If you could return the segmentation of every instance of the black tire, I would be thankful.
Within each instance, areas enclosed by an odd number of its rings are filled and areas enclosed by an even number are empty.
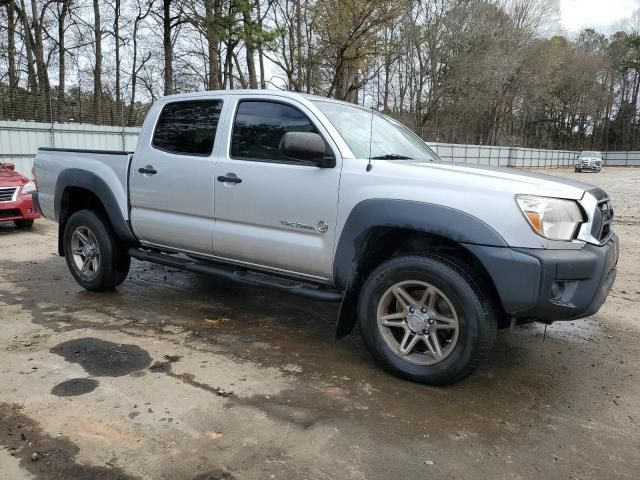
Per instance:
[[[577,166],[575,167],[574,168],[574,172],[577,173],[581,173],[581,168],[580,170]]]
[[[127,252],[127,248],[115,236],[108,222],[92,211],[86,210],[81,210],[76,212],[70,217],[65,226],[63,241],[66,262],[71,273],[77,282],[86,289],[92,291],[103,291],[115,288],[124,281],[129,272],[131,259]],[[100,258],[99,265],[89,278],[79,269],[72,251],[72,235],[79,227],[88,229],[95,238]]]
[[[34,223],[34,219],[24,219],[20,220],[15,220],[14,223],[16,227],[16,228],[21,229],[28,228],[32,227]]]
[[[445,385],[457,382],[471,374],[482,362],[486,360],[495,341],[497,326],[497,313],[491,300],[480,287],[478,279],[468,270],[448,258],[431,256],[405,256],[391,259],[378,266],[365,281],[358,302],[358,321],[363,339],[373,357],[387,370],[393,374],[412,381],[435,385]],[[408,280],[425,282],[437,288],[447,296],[457,313],[459,327],[457,341],[447,356],[438,362],[430,365],[419,365],[402,358],[387,345],[378,326],[377,312],[379,303],[385,293],[394,285]]]

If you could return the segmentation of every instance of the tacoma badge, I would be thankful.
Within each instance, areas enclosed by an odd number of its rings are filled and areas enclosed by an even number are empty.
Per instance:
[[[320,233],[326,233],[328,230],[328,225],[323,221],[321,221],[315,226],[309,224],[305,224],[293,221],[280,220],[281,225],[290,227],[295,228],[313,231],[316,231]]]

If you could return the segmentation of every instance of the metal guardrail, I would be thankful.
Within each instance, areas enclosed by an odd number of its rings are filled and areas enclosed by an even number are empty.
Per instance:
[[[515,147],[429,143],[428,145],[445,161],[494,166],[524,168],[557,168],[573,166],[581,151],[562,150],[531,149]],[[614,151],[610,152],[603,152],[604,165],[613,166],[640,166],[640,151]]]

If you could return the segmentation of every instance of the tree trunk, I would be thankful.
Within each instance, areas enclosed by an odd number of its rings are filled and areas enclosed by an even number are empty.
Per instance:
[[[21,4],[19,12],[22,24],[24,35],[24,40],[23,40],[27,58],[28,85],[32,93],[36,95],[36,104],[32,107],[34,112],[36,113],[40,110],[40,106],[37,102],[37,96],[39,92],[39,86],[34,65],[35,65],[33,53],[33,40],[25,5],[24,0],[20,0]]]
[[[254,89],[258,88],[257,78],[255,66],[255,56],[254,35],[253,28],[254,24],[251,17],[250,4],[247,7],[242,9],[244,28],[245,45],[247,68],[249,84],[249,88]]]
[[[633,89],[632,93],[631,106],[632,108],[630,121],[631,135],[629,147],[630,151],[633,149],[637,138],[637,105],[640,86],[640,77],[636,71],[634,71]]]
[[[115,106],[117,110],[116,115],[119,114],[120,118],[120,124],[124,125],[124,109],[121,100],[121,88],[120,84],[121,78],[121,63],[120,40],[120,27],[119,23],[120,17],[120,0],[115,0],[114,11],[114,30],[115,52]]]
[[[208,64],[208,71],[209,73],[207,90],[217,90],[221,88],[220,47],[220,36],[218,30],[217,17],[221,12],[221,0],[205,0],[205,26],[207,42]]]
[[[137,68],[138,46],[138,30],[141,17],[140,12],[134,22],[132,37],[132,56],[131,79],[131,91],[127,125],[131,125],[133,122],[135,111],[135,103],[137,83]]]
[[[43,27],[42,23],[43,19],[39,15],[36,0],[31,0],[32,20],[34,39],[34,52],[38,81],[42,93],[44,96],[40,98],[44,105],[45,121],[52,121],[51,113],[50,85],[47,67],[44,57]]]
[[[264,52],[262,40],[262,37],[261,35],[257,43],[258,56],[259,60],[260,78],[260,89],[266,89],[265,67],[264,64]],[[260,5],[261,0],[255,0],[255,4],[256,12],[258,20],[258,27],[261,34],[262,35],[262,31],[263,24]]]
[[[8,32],[7,47],[8,73],[9,85],[9,119],[15,119],[15,94],[17,90],[18,82],[18,78],[16,66],[16,44],[15,42],[16,28],[15,3],[11,0],[6,4],[7,18],[7,34]]]
[[[240,66],[240,63],[237,57],[237,55],[234,51],[233,55],[233,61],[235,66],[238,73],[238,77],[241,87],[241,88],[245,89],[248,88],[247,80],[244,76]]]
[[[102,37],[99,0],[93,0],[94,18],[95,59],[94,76],[93,105],[94,114],[96,123],[99,124],[102,122]]]
[[[302,33],[302,23],[301,0],[295,0],[296,32],[296,60],[295,64],[296,76],[295,74],[296,82],[296,91],[303,91],[303,82],[304,78],[303,73],[303,63],[302,50],[303,46]]]
[[[163,42],[164,64],[164,96],[171,95],[173,92],[173,47],[171,35],[171,6],[172,0],[163,0]]]
[[[65,34],[65,23],[69,8],[70,0],[66,0],[62,2],[62,8],[58,20],[58,40],[59,60],[58,83],[57,114],[57,118],[59,122],[63,122],[65,118],[65,101],[66,79],[66,57]]]
[[[130,100],[127,123],[128,127],[132,125],[134,120],[135,110],[136,91],[137,85],[137,52],[138,48],[137,43],[137,24],[134,28],[133,37],[132,55],[131,86],[131,91]]]
[[[224,66],[224,71],[222,88],[225,89],[229,88],[230,89],[234,89],[233,76],[233,56],[236,43],[228,43],[226,47],[226,52]]]
[[[135,125],[136,117],[136,100],[138,77],[140,71],[151,57],[151,53],[149,51],[145,59],[143,59],[138,65],[138,34],[141,22],[148,17],[153,7],[153,2],[147,3],[146,4],[146,9],[144,13],[140,6],[146,3],[143,1],[139,0],[137,4],[138,13],[133,23],[132,42],[132,54],[131,83],[131,90],[127,124],[129,126]]]

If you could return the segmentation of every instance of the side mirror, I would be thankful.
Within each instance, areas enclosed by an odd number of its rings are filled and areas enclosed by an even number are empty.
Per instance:
[[[321,136],[315,133],[307,132],[287,132],[282,138],[279,145],[280,153],[284,156],[292,159],[313,162],[317,164],[319,168],[331,168],[335,167],[335,158],[326,156],[325,144]]]
[[[7,169],[10,170],[15,170],[15,165],[12,163],[3,163],[2,166]]]

